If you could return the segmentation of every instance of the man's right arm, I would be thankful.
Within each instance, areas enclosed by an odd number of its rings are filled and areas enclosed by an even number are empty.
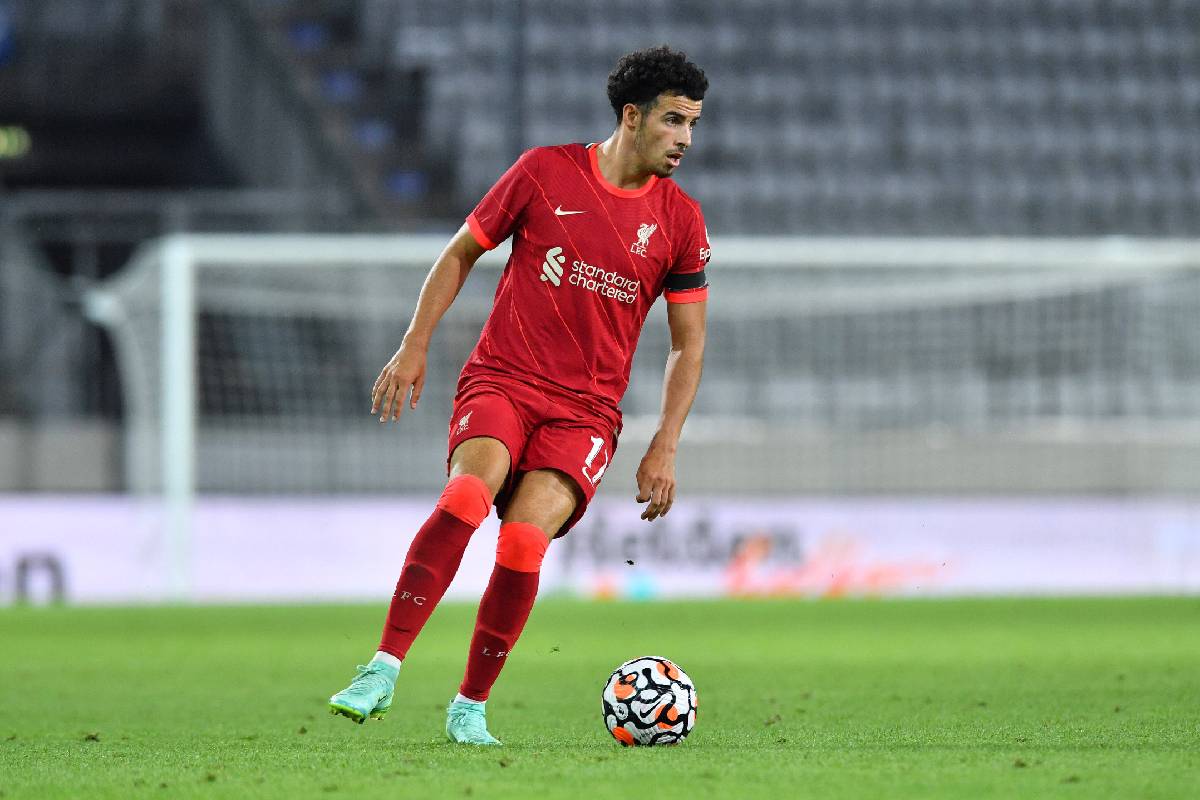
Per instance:
[[[429,272],[420,293],[413,317],[400,347],[380,373],[372,390],[372,414],[380,413],[380,423],[400,419],[406,395],[411,391],[410,407],[415,409],[424,384],[427,352],[434,329],[459,292],[474,264],[485,251],[465,223],[450,241]]]

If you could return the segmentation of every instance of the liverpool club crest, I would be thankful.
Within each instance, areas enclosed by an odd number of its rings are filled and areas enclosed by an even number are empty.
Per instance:
[[[657,229],[657,224],[653,224],[642,223],[637,232],[637,241],[631,245],[631,252],[639,255],[645,258],[649,240],[652,235]]]

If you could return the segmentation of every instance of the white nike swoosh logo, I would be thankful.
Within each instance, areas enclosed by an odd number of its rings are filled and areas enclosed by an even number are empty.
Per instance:
[[[554,211],[555,214],[559,216],[579,214],[586,213],[585,211],[563,211],[560,205]]]

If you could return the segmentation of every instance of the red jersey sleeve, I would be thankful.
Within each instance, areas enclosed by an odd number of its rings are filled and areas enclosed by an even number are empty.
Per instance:
[[[681,237],[675,260],[664,282],[664,296],[668,302],[677,303],[699,302],[707,299],[708,287],[705,270],[711,255],[711,248],[708,238],[707,229],[698,205],[693,211],[689,209],[688,222],[684,227],[685,235]]]
[[[535,150],[525,152],[501,177],[486,194],[467,218],[467,224],[472,234],[481,246],[490,250],[506,239],[518,228],[527,206],[532,198],[536,184],[535,175]]]

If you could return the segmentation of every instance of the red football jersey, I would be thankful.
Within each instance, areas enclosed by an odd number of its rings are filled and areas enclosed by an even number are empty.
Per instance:
[[[620,425],[619,403],[625,392],[638,339],[649,310],[661,293],[670,302],[697,302],[708,297],[704,269],[710,257],[710,245],[699,205],[672,180],[653,177],[639,190],[623,190],[609,183],[598,170],[597,145],[572,144],[529,149],[497,182],[467,218],[468,227],[481,246],[491,249],[512,234],[512,251],[497,288],[493,309],[460,378],[460,388],[476,376],[500,374],[519,378],[555,394],[576,395]]]

